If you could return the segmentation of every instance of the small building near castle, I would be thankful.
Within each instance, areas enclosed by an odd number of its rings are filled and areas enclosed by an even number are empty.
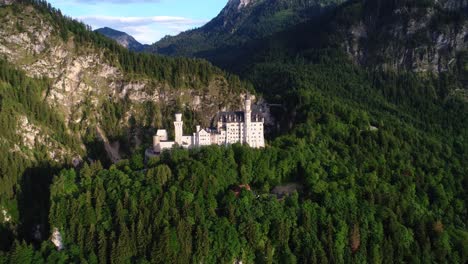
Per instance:
[[[248,96],[245,101],[244,111],[232,112],[221,112],[217,114],[214,120],[216,124],[216,128],[202,128],[197,125],[194,135],[183,135],[183,127],[182,114],[178,113],[175,116],[174,127],[175,137],[174,141],[168,141],[168,132],[164,129],[159,129],[153,139],[153,145],[152,154],[158,154],[167,149],[170,149],[176,146],[180,146],[184,148],[192,148],[213,145],[227,145],[236,143],[247,144],[253,148],[261,148],[265,147],[264,132],[264,118],[262,113],[258,112],[252,111],[252,104],[251,100]]]

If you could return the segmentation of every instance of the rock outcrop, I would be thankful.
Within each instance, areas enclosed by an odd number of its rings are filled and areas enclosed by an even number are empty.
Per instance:
[[[58,251],[60,251],[64,249],[64,246],[62,236],[58,228],[54,228],[51,239],[51,241],[55,246]]]
[[[443,6],[443,8],[450,10],[458,10],[467,9],[468,7],[468,0],[436,0],[436,2],[437,2]]]
[[[16,0],[0,0],[0,6],[6,5],[10,5],[14,3]]]
[[[9,223],[12,219],[11,215],[9,214],[7,210],[2,208],[0,211],[1,212],[0,217],[0,219],[2,219],[0,222],[1,223]]]
[[[256,0],[229,0],[228,5],[229,6],[235,7],[238,10],[240,10],[255,1]]]

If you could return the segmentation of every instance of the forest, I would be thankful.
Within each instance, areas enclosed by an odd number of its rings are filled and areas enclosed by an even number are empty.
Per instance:
[[[465,85],[458,72],[448,72],[440,75],[405,72],[388,72],[356,66],[337,47],[305,50],[291,57],[293,50],[264,50],[272,56],[251,64],[243,77],[252,83],[258,93],[273,103],[281,103],[283,107],[271,110],[278,121],[279,129],[270,129],[267,148],[254,149],[238,144],[222,147],[208,147],[190,150],[173,149],[152,160],[144,160],[144,150],[149,140],[129,158],[112,165],[97,159],[74,169],[42,159],[44,150],[38,150],[34,164],[29,164],[17,153],[0,156],[1,197],[12,197],[19,194],[19,209],[9,211],[18,215],[19,223],[0,223],[0,263],[232,263],[239,261],[246,263],[466,263],[468,259],[467,197],[468,175],[468,105],[465,98],[453,92]],[[14,142],[18,140],[14,133],[14,116],[25,115],[46,127],[54,128],[56,140],[65,145],[76,144],[67,135],[61,117],[39,100],[41,92],[47,89],[48,80],[29,78],[5,62],[0,62],[0,136]],[[154,56],[131,53],[63,17],[64,38],[71,34],[108,48],[110,56],[126,62],[121,66],[136,74],[144,74],[156,78],[167,78],[171,75],[159,75],[166,65]],[[300,188],[286,195],[278,195],[273,189],[293,183]],[[63,240],[63,249],[59,251],[49,239],[56,230]],[[43,12],[61,17],[58,11],[39,0]],[[43,223],[36,238],[30,229],[34,223]],[[6,143],[0,142],[1,153],[10,153]],[[208,76],[212,65],[200,60]],[[115,113],[123,106],[108,106]],[[197,71],[188,65],[187,72]],[[37,179],[38,173],[47,177]],[[251,190],[241,187],[249,184]]]
[[[383,263],[406,262],[464,263],[467,259],[468,232],[464,221],[467,217],[465,188],[468,172],[464,161],[468,159],[466,136],[467,105],[455,98],[441,101],[434,97],[435,91],[423,93],[417,89],[427,89],[432,84],[442,82],[442,78],[423,82],[415,76],[399,76],[373,75],[343,64],[324,64],[300,68],[306,72],[281,67],[281,79],[292,83],[282,84],[298,88],[285,94],[290,109],[295,106],[294,129],[271,140],[267,149],[254,150],[245,146],[211,147],[188,151],[177,149],[145,164],[142,152],[109,167],[104,167],[98,162],[86,164],[80,169],[64,169],[55,176],[50,187],[49,233],[57,228],[63,237],[64,250],[58,251],[50,241],[29,243],[12,239],[10,253],[3,253],[1,258],[7,263],[67,263],[71,262],[106,263],[229,263],[237,260],[259,263],[339,263],[362,262]],[[273,187],[287,183],[298,183],[304,188],[284,198],[271,193]],[[252,191],[243,190],[238,197],[233,190],[242,184],[250,184]],[[275,68],[269,68],[266,72],[273,73]],[[414,91],[405,89],[410,84]]]
[[[467,261],[466,202],[465,187],[467,169],[463,162],[468,157],[461,138],[449,138],[442,144],[434,134],[423,132],[398,120],[380,119],[375,130],[368,129],[373,118],[368,113],[351,108],[344,102],[315,94],[311,102],[320,110],[289,134],[273,140],[268,148],[257,151],[241,145],[226,147],[210,147],[188,151],[176,149],[144,164],[142,154],[138,153],[128,160],[120,162],[106,169],[99,162],[84,165],[81,169],[62,170],[54,179],[50,189],[49,228],[57,228],[63,236],[64,250],[58,252],[49,240],[37,248],[19,241],[15,242],[10,253],[4,255],[5,261],[28,263],[61,263],[76,262],[99,263],[191,263],[195,262],[216,263],[230,263],[236,260],[259,263],[339,263],[362,262],[382,263],[411,262],[463,263]],[[299,183],[304,189],[285,197],[279,197],[271,193],[272,187],[289,182]],[[252,191],[242,190],[238,196],[232,191],[241,184],[251,184]]]

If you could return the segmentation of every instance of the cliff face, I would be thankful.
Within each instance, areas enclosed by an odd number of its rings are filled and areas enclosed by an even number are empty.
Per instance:
[[[451,10],[460,10],[464,9],[468,11],[468,0],[439,0],[435,2],[438,2],[444,9]]]
[[[85,45],[77,44],[72,35],[66,43],[60,36],[58,28],[50,18],[44,15],[31,6],[23,6],[18,10],[6,5],[0,8],[0,56],[4,56],[8,61],[26,72],[28,76],[38,78],[48,78],[51,84],[48,91],[42,95],[45,101],[63,115],[67,126],[76,138],[80,138],[91,130],[98,128],[109,118],[103,114],[103,106],[109,103],[116,105],[125,105],[124,110],[114,129],[128,129],[130,120],[146,127],[157,127],[173,119],[169,109],[176,107],[187,109],[193,112],[197,123],[208,125],[216,112],[223,108],[239,109],[241,105],[240,91],[235,91],[222,74],[212,78],[204,89],[192,87],[173,87],[167,82],[154,80],[148,77],[126,73],[115,59],[105,49],[99,48],[90,43]],[[26,138],[37,138],[37,141],[48,138],[47,134],[54,131],[35,129],[33,134],[30,130],[19,130],[20,136]],[[167,116],[160,116],[159,121],[149,120],[145,113],[149,105],[166,111]],[[77,151],[55,151],[51,142],[51,158],[61,160]],[[25,146],[33,148],[35,139],[26,140]],[[194,76],[185,76],[181,78],[194,79]],[[105,133],[112,134],[112,131],[103,129]]]
[[[227,6],[238,10],[239,11],[243,8],[254,2],[257,2],[254,0],[229,0]]]
[[[355,62],[364,65],[394,70],[403,69],[418,72],[429,72],[438,73],[452,70],[457,64],[457,58],[461,52],[466,51],[468,47],[468,22],[465,10],[467,6],[467,1],[449,1],[436,1],[423,5],[393,5],[368,1],[358,2],[343,9],[338,16],[340,20],[351,10],[355,11],[356,19],[338,22],[334,28],[337,32],[341,32],[344,37],[343,47],[352,57]]]
[[[0,0],[0,6],[5,5],[10,5],[16,1],[17,0]]]

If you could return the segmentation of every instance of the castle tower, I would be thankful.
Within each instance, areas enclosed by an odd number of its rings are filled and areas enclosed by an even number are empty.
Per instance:
[[[175,116],[174,128],[175,134],[175,143],[181,146],[182,145],[183,127],[182,114],[180,113],[176,113]]]
[[[160,138],[158,135],[154,135],[156,136],[153,136],[153,151],[156,153],[161,153]]]
[[[244,118],[244,143],[246,143],[250,145],[250,141],[251,133],[250,129],[251,125],[251,101],[249,93],[246,97],[245,104],[244,109],[245,107]]]

